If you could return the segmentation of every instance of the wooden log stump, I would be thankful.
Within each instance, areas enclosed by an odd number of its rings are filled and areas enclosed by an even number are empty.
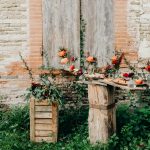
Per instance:
[[[34,99],[32,98],[30,101],[30,140],[36,142],[42,142],[42,141],[55,143],[56,141],[57,143],[58,129],[58,105],[54,103],[53,104],[49,104],[47,100],[44,100],[40,102],[38,102]]]
[[[110,85],[105,86],[101,85],[97,85],[90,84],[88,85],[88,89],[89,107],[90,105],[88,122],[89,128],[89,136],[90,142],[91,144],[95,144],[98,142],[105,143],[107,142],[109,137],[116,131],[116,116],[115,112],[116,112],[115,108],[115,104],[113,94],[114,96],[114,90],[113,86],[108,86]]]

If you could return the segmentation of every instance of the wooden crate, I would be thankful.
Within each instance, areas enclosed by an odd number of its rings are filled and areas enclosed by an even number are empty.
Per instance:
[[[44,100],[40,102],[35,101],[37,100],[31,99],[30,102],[30,140],[36,142],[40,142],[44,141],[49,142],[57,142],[58,132],[58,105],[53,103],[54,104],[49,104],[47,100]]]

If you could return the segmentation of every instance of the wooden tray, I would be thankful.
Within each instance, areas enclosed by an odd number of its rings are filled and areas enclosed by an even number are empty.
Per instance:
[[[97,73],[93,74],[89,75],[91,74],[85,74],[85,76],[87,79],[96,80],[100,79],[104,79],[104,74],[100,74]]]
[[[118,78],[111,81],[117,84],[127,86],[128,85],[128,81],[123,80],[125,79]]]

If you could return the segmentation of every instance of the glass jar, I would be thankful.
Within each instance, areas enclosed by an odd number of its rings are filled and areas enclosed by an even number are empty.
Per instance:
[[[133,88],[137,87],[136,86],[134,81],[131,77],[130,80],[128,82],[128,87]]]
[[[147,83],[150,89],[150,74],[148,75],[147,76]]]

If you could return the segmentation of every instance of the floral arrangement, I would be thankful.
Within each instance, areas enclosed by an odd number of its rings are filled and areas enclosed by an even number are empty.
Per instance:
[[[97,61],[96,57],[90,56],[90,55],[86,57],[87,68],[86,69],[87,73],[92,74],[94,74],[97,66]]]
[[[62,104],[63,102],[62,103],[63,98],[62,97],[62,93],[60,89],[55,85],[55,83],[49,80],[47,75],[45,74],[46,75],[41,75],[40,78],[40,82],[33,82],[31,83],[31,87],[28,88],[27,91],[26,99],[31,99],[29,98],[33,97],[37,100],[39,101],[44,100],[48,100],[49,103],[53,103]]]
[[[70,52],[65,48],[60,48],[58,52],[58,56],[60,57],[60,64],[63,65],[63,69],[70,72],[74,75],[78,76],[82,75],[82,69],[80,68],[81,69],[77,69],[75,66],[75,64],[77,60],[77,58],[70,54]]]
[[[105,72],[104,72],[106,77],[111,76],[113,76],[119,71],[120,67],[121,64],[124,57],[124,53],[119,54],[121,55],[117,54],[116,55],[112,57],[111,62],[112,63],[108,65],[104,68]]]
[[[83,59],[84,64],[84,68],[82,69],[84,69],[84,73],[87,74],[94,74],[96,70],[97,66],[97,58],[91,55],[90,54],[89,52],[85,52],[84,55],[84,61]]]
[[[128,79],[132,78],[132,79],[135,83],[137,85],[142,85],[148,82],[147,79],[148,81],[148,75],[150,78],[150,75],[149,75],[145,72],[149,72],[150,73],[150,65],[149,60],[146,65],[145,64],[143,68],[142,66],[140,71],[140,68],[138,68],[138,72],[136,68],[136,67],[130,64],[130,62],[128,62],[126,58],[124,58],[125,62],[128,67],[130,71],[130,73],[124,73],[123,76],[125,79],[125,80]]]
[[[26,62],[22,56],[20,53],[20,55],[21,59],[24,64],[25,67],[29,74],[29,76],[31,80],[31,85],[27,90],[27,92],[25,96],[26,98],[26,100],[28,100],[32,97],[36,98],[34,99],[40,101],[44,100],[48,100],[49,103],[52,103],[63,104],[63,96],[62,91],[58,87],[51,79],[50,77],[49,79],[50,73],[50,71],[45,71],[41,72],[40,76],[39,74],[39,79],[37,82],[34,78],[31,70],[28,66]]]

